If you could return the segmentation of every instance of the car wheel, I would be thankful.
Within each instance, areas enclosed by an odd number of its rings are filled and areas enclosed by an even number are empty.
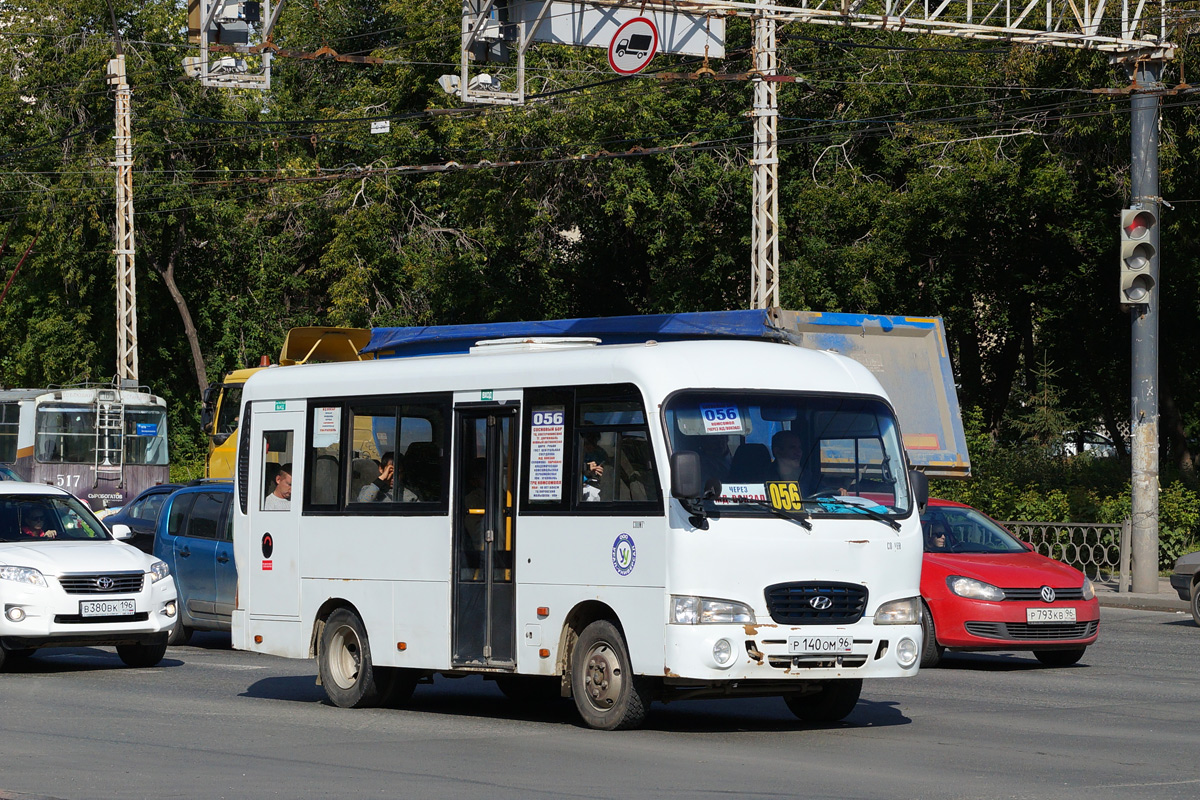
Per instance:
[[[188,643],[193,635],[194,629],[184,625],[177,620],[169,635],[168,641],[168,645],[174,646],[181,645]]]
[[[1076,664],[1084,655],[1086,648],[1076,648],[1078,649],[1060,650],[1052,650],[1034,651],[1035,656],[1043,665],[1054,667],[1064,667]]]
[[[588,625],[581,633],[572,653],[571,685],[576,707],[583,721],[590,727],[602,730],[622,730],[640,727],[644,723],[650,701],[645,680],[634,675],[624,638],[615,625],[605,620],[598,620]]]
[[[1193,619],[1196,624],[1200,626],[1200,580],[1197,580],[1192,583],[1190,601],[1190,608]]]
[[[862,679],[841,679],[827,681],[819,691],[813,694],[784,696],[785,702],[790,711],[801,720],[812,723],[831,723],[841,721],[853,711],[860,697],[862,686]]]
[[[30,657],[36,650],[31,648],[9,649],[0,646],[0,672],[6,668],[12,668]]]
[[[355,613],[346,609],[338,609],[331,614],[324,626],[321,637],[321,647],[318,659],[318,669],[321,681],[331,702],[342,708],[358,708],[378,706],[384,700],[389,688],[387,680],[391,677],[386,671],[378,674],[373,666],[369,644],[364,625]]]
[[[922,621],[923,641],[920,664],[920,668],[932,668],[939,664],[945,649],[937,642],[935,624],[931,613],[927,605],[923,601],[922,606]]]
[[[149,643],[118,645],[116,649],[119,657],[127,666],[144,668],[156,666],[165,656],[168,643],[164,640],[156,643]]]

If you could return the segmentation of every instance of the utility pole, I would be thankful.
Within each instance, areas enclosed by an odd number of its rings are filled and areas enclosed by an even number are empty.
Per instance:
[[[138,379],[138,350],[137,335],[133,192],[132,180],[131,91],[126,79],[124,49],[119,36],[116,40],[117,56],[110,60],[107,79],[109,84],[115,86],[115,159],[112,165],[116,170],[116,239],[114,252],[116,256],[117,334],[117,376],[120,381],[130,380],[136,383]]]
[[[1148,280],[1144,285],[1146,294],[1142,302],[1130,306],[1132,322],[1131,428],[1132,592],[1158,593],[1159,515],[1159,431],[1158,382],[1159,364],[1158,332],[1160,255],[1160,198],[1158,160],[1162,59],[1146,58],[1134,61],[1129,70],[1133,85],[1131,96],[1131,208],[1147,213]]]
[[[760,13],[754,17],[754,106],[751,113],[754,118],[753,169],[752,265],[751,274],[751,307],[761,309],[779,306],[778,255],[779,244],[778,227],[778,153],[777,134],[778,112],[777,83],[773,80],[777,73],[776,36],[776,21],[768,12],[776,0],[762,0]]]

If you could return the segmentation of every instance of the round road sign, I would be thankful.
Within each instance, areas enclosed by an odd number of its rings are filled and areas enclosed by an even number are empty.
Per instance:
[[[612,39],[608,51],[609,66],[618,74],[630,75],[640,72],[648,65],[658,50],[659,36],[656,26],[650,19],[643,17],[634,17],[620,26]]]

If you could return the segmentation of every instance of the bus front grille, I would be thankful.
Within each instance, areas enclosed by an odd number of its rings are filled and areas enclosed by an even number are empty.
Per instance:
[[[856,623],[862,617],[866,607],[868,593],[866,587],[857,584],[830,582],[798,582],[768,586],[765,593],[768,610],[773,620],[778,624],[839,625]]]

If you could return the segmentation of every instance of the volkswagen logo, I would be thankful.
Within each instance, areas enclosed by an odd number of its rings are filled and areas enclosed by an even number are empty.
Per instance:
[[[101,576],[96,579],[96,584],[99,589],[106,591],[111,590],[114,585],[114,581],[111,577],[105,576]]]
[[[1042,600],[1047,603],[1055,602],[1056,596],[1054,589],[1048,586],[1042,586],[1040,590],[1040,595]]]
[[[831,608],[833,604],[832,599],[827,596],[817,596],[812,598],[808,601],[811,607],[816,610],[827,610]]]

